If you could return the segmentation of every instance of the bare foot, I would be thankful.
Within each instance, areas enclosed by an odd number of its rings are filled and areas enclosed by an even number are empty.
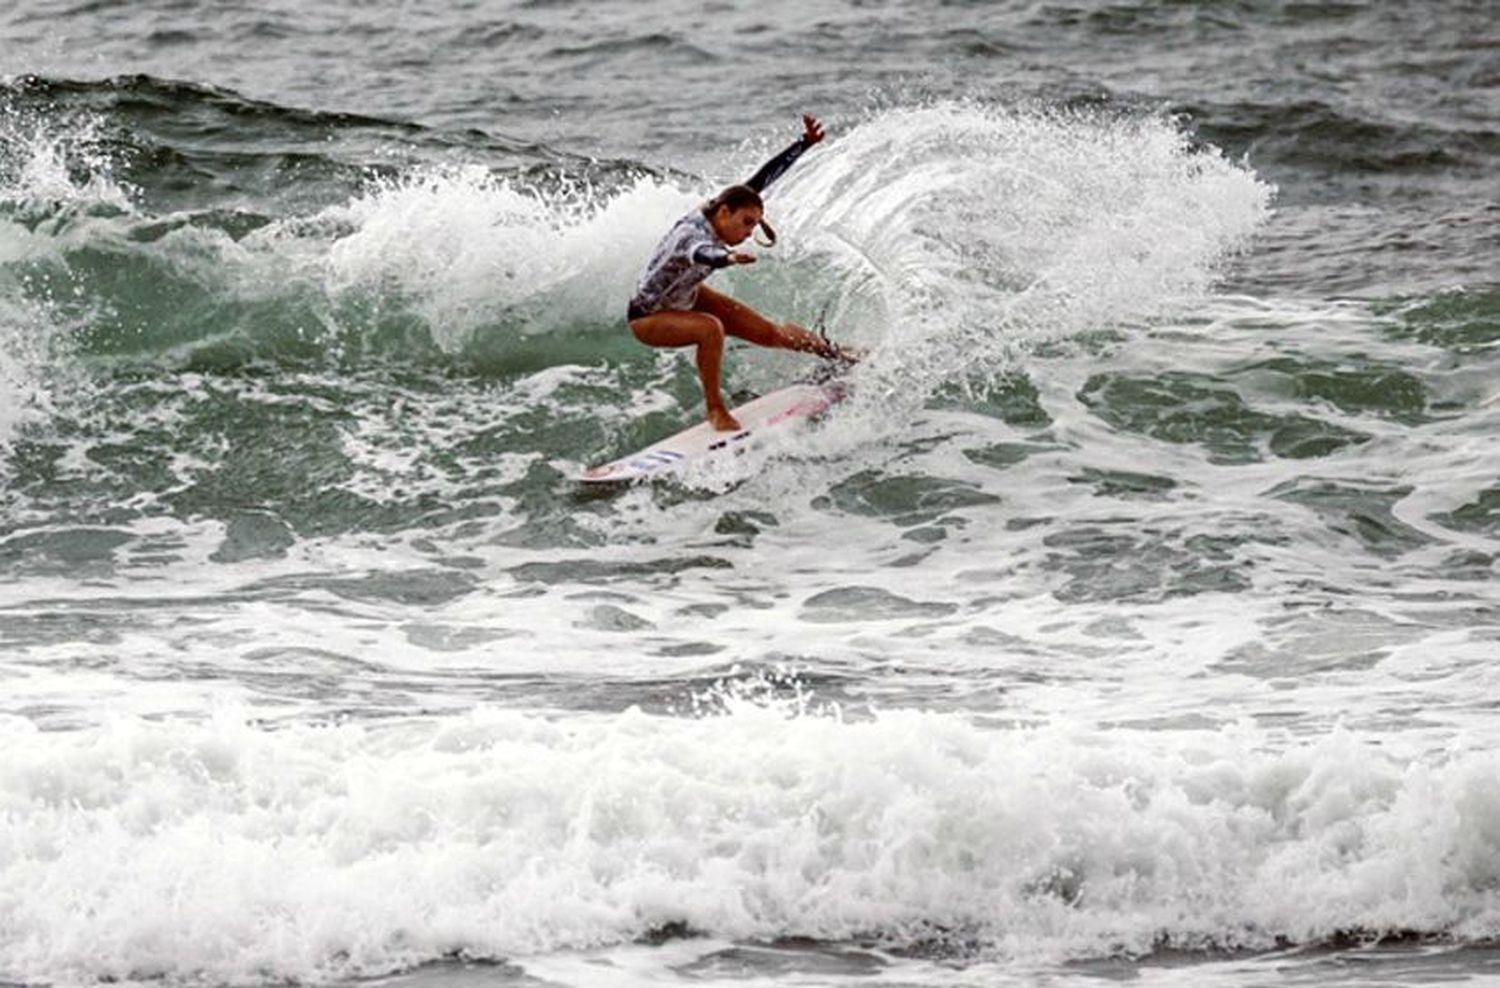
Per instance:
[[[710,409],[708,413],[708,423],[717,431],[739,431],[743,428],[727,409],[722,408]]]

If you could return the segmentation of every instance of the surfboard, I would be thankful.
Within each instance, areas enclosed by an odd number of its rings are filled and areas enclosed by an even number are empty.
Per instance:
[[[716,431],[704,421],[625,457],[587,469],[579,478],[583,483],[620,483],[671,474],[710,457],[738,454],[769,433],[804,423],[822,413],[847,395],[847,386],[835,377],[822,381],[797,383],[751,400],[730,410],[743,429],[735,432]]]

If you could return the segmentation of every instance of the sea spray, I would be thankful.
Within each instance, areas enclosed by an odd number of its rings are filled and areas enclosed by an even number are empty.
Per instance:
[[[1202,295],[1267,215],[1272,190],[1245,167],[1229,162],[1211,147],[1196,146],[1178,122],[1161,116],[1014,108],[970,101],[884,110],[851,128],[787,179],[785,239],[811,264],[833,271],[842,298],[833,319],[841,338],[874,348],[865,376],[881,403],[919,404],[940,387],[954,382],[993,383],[1018,349],[1151,319]]]
[[[623,192],[604,195],[586,182],[534,187],[472,167],[428,171],[371,186],[348,205],[324,215],[348,227],[332,241],[324,280],[332,295],[375,289],[394,299],[406,298],[429,326],[438,345],[451,352],[462,351],[481,330],[521,335],[562,335],[579,324],[619,321],[636,270],[656,231],[674,212],[691,208],[690,197],[645,177]]]

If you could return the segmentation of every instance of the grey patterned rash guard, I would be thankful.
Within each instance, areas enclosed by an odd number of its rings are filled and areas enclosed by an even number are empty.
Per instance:
[[[690,311],[696,303],[700,284],[713,272],[729,264],[730,250],[717,236],[707,218],[699,208],[679,219],[656,247],[639,281],[637,289],[629,304],[627,316],[631,320],[665,310]],[[803,137],[769,161],[744,183],[759,193],[786,172],[810,145]]]

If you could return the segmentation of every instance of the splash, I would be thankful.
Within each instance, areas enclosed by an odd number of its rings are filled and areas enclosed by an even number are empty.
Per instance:
[[[803,264],[838,272],[833,321],[842,337],[876,347],[865,381],[886,401],[898,395],[918,403],[937,388],[954,381],[984,382],[1003,370],[1015,348],[1150,319],[1204,293],[1268,214],[1272,190],[1245,167],[1229,162],[1211,148],[1200,147],[1171,119],[953,103],[885,111],[856,126],[787,180],[787,240],[798,245]]]
[[[98,207],[120,211],[131,208],[131,188],[115,175],[115,162],[108,150],[102,119],[90,114],[41,115],[0,103],[0,216],[37,220],[50,212]]]
[[[0,103],[0,452],[12,445],[27,425],[44,420],[50,412],[60,373],[59,354],[69,346],[75,322],[62,312],[49,291],[34,289],[32,263],[57,261],[63,236],[95,216],[120,214],[130,208],[130,189],[115,177],[112,160],[105,150],[101,121],[87,114],[45,118]]]
[[[651,180],[642,180],[631,191],[602,201],[585,179],[549,187],[532,186],[475,165],[429,169],[376,182],[345,204],[325,211],[296,229],[328,232],[320,279],[330,298],[374,295],[409,306],[430,327],[435,342],[448,353],[461,351],[481,329],[501,323],[525,334],[555,333],[579,322],[604,321],[621,309],[631,276],[632,252],[607,235],[611,229],[631,225],[621,216],[677,196]],[[288,241],[286,228],[270,231],[264,241],[280,250]]]

